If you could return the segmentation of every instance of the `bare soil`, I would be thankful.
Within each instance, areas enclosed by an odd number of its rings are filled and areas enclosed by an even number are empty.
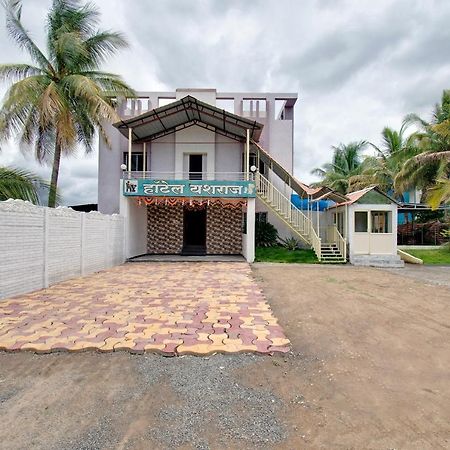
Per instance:
[[[368,268],[308,265],[254,264],[253,269],[292,345],[292,352],[283,356],[219,355],[208,358],[164,358],[158,355],[102,354],[95,353],[36,355],[29,353],[0,353],[0,449],[71,449],[274,448],[278,449],[323,448],[425,449],[450,448],[450,287],[428,283],[426,276],[410,277],[400,271],[392,272]]]

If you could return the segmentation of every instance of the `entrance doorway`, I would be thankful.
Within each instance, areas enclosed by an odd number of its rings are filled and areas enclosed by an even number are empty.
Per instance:
[[[192,210],[185,208],[184,213],[184,225],[183,248],[182,254],[187,255],[206,255],[206,207],[196,210]]]
[[[190,154],[189,157],[189,179],[192,180],[202,180],[203,164],[203,155],[201,154]]]

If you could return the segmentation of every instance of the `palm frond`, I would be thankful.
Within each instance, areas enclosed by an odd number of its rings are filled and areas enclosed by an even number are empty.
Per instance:
[[[90,65],[96,67],[105,61],[120,49],[126,48],[128,47],[128,43],[123,35],[119,32],[105,31],[97,33],[85,41],[84,44],[88,53]]]
[[[27,51],[30,56],[42,69],[47,70],[52,73],[54,73],[53,67],[31,38],[27,30],[23,26],[20,19],[21,19],[22,4],[20,0],[3,0],[2,2],[5,9],[6,17],[6,25],[8,33],[13,40],[19,45],[19,47]]]
[[[411,114],[407,114],[404,118],[403,123],[405,126],[416,125],[422,128],[427,128],[429,125],[429,123],[423,119],[418,115],[414,113],[409,113]]]
[[[433,210],[437,209],[441,203],[450,203],[450,179],[439,179],[434,187],[429,190],[427,197],[427,202]]]
[[[35,204],[39,204],[38,190],[41,188],[48,188],[48,184],[43,181],[40,177],[30,172],[21,169],[2,167],[0,167],[0,200],[3,201],[9,199],[19,199],[29,201]]]
[[[0,81],[9,81],[13,82],[21,80],[28,77],[38,75],[42,75],[43,71],[41,68],[29,65],[30,64],[0,64]]]
[[[413,158],[417,163],[418,164],[424,164],[432,162],[445,161],[449,162],[450,164],[450,151],[443,151],[441,152],[436,152],[422,153],[418,155]]]

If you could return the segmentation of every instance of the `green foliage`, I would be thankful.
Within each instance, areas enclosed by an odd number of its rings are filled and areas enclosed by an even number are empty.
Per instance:
[[[265,222],[257,221],[255,224],[255,238],[256,246],[261,247],[271,247],[277,245],[278,233],[275,227],[269,222]]]
[[[417,223],[426,223],[432,221],[438,220],[442,221],[446,213],[442,210],[438,210],[432,211],[423,210],[425,211],[418,211],[415,215],[413,220]]]
[[[428,195],[428,203],[433,210],[438,208],[441,203],[450,203],[450,179],[438,179],[434,187],[430,188]]]
[[[372,143],[369,144],[376,150],[376,156],[367,156],[363,161],[361,165],[361,173],[350,178],[351,190],[357,190],[362,189],[376,184],[381,190],[388,192],[394,190],[394,179],[397,174],[406,160],[417,153],[414,146],[414,133],[407,135],[406,132],[410,123],[404,121],[399,131],[386,127],[382,131],[382,144],[378,146]],[[397,194],[402,194],[398,191]]]
[[[54,0],[47,16],[47,47],[45,52],[38,48],[21,22],[22,6],[20,0],[3,0],[8,34],[19,47],[27,52],[34,64],[0,64],[0,80],[14,83],[8,88],[0,114],[0,139],[7,139],[18,136],[23,148],[33,148],[37,160],[42,163],[52,163],[53,167],[49,197],[49,206],[55,206],[60,162],[61,156],[72,153],[80,143],[88,153],[92,151],[96,131],[106,138],[104,125],[120,119],[115,110],[115,98],[119,96],[130,96],[134,93],[118,75],[99,71],[100,66],[119,49],[128,46],[121,33],[97,30],[99,14],[92,3],[83,4],[77,0]]]
[[[313,250],[309,249],[303,249],[289,250],[281,246],[276,246],[274,247],[257,247],[255,253],[255,261],[260,262],[268,262],[291,263],[307,263],[312,264],[319,263]]]
[[[283,247],[290,251],[292,251],[296,250],[299,246],[299,240],[293,237],[282,239],[281,237],[279,240]]]
[[[414,134],[414,143],[416,150],[415,154],[405,161],[399,172],[395,178],[395,186],[397,191],[406,190],[413,187],[418,187],[423,189],[428,194],[434,194],[430,190],[436,187],[436,191],[446,192],[445,181],[449,179],[450,175],[450,91],[444,91],[441,99],[441,103],[436,105],[433,114],[431,121],[426,121],[414,114],[409,114],[405,120],[415,125],[419,131]],[[436,202],[441,200],[438,193],[431,197],[430,203],[432,207],[436,207]],[[444,183],[439,185],[441,179]]]
[[[382,131],[382,138],[380,146],[370,143],[375,151],[375,155],[363,158],[361,154],[367,145],[366,141],[354,142],[347,145],[341,144],[337,147],[333,147],[334,151],[332,162],[311,172],[321,178],[321,182],[315,185],[324,185],[342,193],[346,193],[374,185],[386,192],[393,192],[400,200],[403,193],[412,188],[421,188],[424,192],[424,197],[432,208],[436,209],[442,202],[446,203],[450,202],[450,90],[445,90],[442,95],[441,102],[435,106],[431,121],[427,121],[414,114],[407,115],[398,131],[386,126]],[[408,129],[413,125],[415,132],[409,133]]]
[[[19,169],[3,167],[0,167],[0,201],[4,201],[10,199],[17,199],[29,201],[35,204],[39,204],[38,189],[48,189],[49,187],[40,177],[30,172]]]
[[[355,176],[361,173],[362,152],[369,144],[365,141],[353,142],[346,145],[341,143],[338,147],[333,146],[333,155],[332,162],[324,165],[320,168],[313,169],[311,173],[320,177],[322,182],[315,184],[326,186],[343,194],[350,192],[350,179]]]

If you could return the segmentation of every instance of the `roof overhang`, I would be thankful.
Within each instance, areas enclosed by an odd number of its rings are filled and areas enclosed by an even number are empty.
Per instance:
[[[136,144],[150,141],[189,127],[195,125],[208,129],[235,140],[246,141],[247,130],[250,130],[250,139],[257,142],[260,137],[263,128],[262,124],[218,108],[189,95],[181,99],[164,106],[154,109],[137,116],[112,124],[128,139],[130,128],[132,132],[132,139]]]

